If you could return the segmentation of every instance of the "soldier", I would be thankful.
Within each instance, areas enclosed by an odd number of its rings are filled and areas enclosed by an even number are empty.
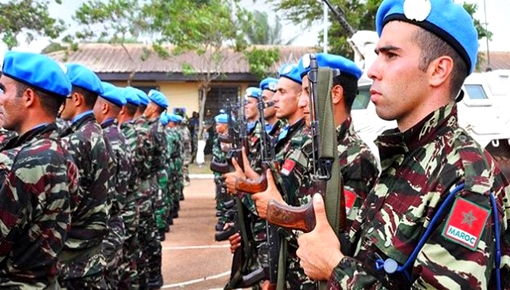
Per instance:
[[[138,229],[140,214],[136,201],[141,180],[136,169],[143,166],[143,160],[142,149],[143,145],[138,136],[133,119],[140,101],[137,94],[139,92],[133,88],[129,87],[122,89],[122,93],[127,102],[120,110],[118,116],[118,121],[122,132],[125,137],[126,147],[130,161],[128,171],[129,175],[127,183],[125,204],[121,212],[125,228],[125,237],[123,245],[123,256],[119,267],[120,275],[118,289],[139,289],[138,280],[137,262],[141,254],[140,248],[138,242]]]
[[[185,186],[189,186],[190,181],[189,176],[188,168],[192,158],[191,153],[191,135],[189,130],[187,126],[184,122],[182,116],[178,115],[180,120],[178,124],[177,130],[181,137],[181,142],[183,146],[183,153],[182,162],[183,160],[182,169],[182,185],[179,199],[184,201],[183,188]]]
[[[62,251],[65,238],[71,222],[71,197],[76,195],[79,180],[78,170],[71,156],[58,138],[55,121],[59,108],[71,91],[71,85],[65,74],[56,62],[43,55],[9,51],[4,56],[0,81],[0,100],[1,120],[3,128],[16,132],[20,137],[11,139],[0,153],[1,182],[0,193],[0,222],[2,226],[0,230],[2,238],[0,242],[0,287],[6,289],[59,289],[58,280],[57,255]]]
[[[184,151],[180,133],[179,132],[179,124],[183,118],[176,114],[168,114],[168,122],[167,139],[170,143],[169,145],[170,155],[172,162],[169,162],[169,185],[171,185],[168,190],[171,201],[169,202],[170,208],[168,214],[168,222],[173,223],[172,218],[178,218],[178,212],[180,209],[180,198],[183,190],[182,177],[182,168]]]
[[[336,132],[340,165],[340,170],[343,181],[346,212],[348,219],[347,227],[349,227],[356,215],[359,208],[374,184],[379,173],[377,160],[370,150],[368,145],[364,142],[356,132],[352,122],[351,113],[352,105],[356,97],[358,89],[357,81],[361,76],[362,72],[352,61],[338,55],[319,53],[315,55],[319,67],[328,67],[339,72],[333,79],[331,94]],[[311,55],[306,54],[301,59],[298,65],[302,79],[302,91],[300,101],[304,100],[305,115],[309,116],[309,108],[308,103],[310,92],[308,76],[309,67],[304,67],[305,59]]]
[[[341,249],[337,238],[325,220],[323,200],[318,196],[313,196],[317,224],[313,231],[300,237],[298,254],[307,275],[316,280],[328,280],[329,288],[368,289],[485,289],[510,289],[508,242],[510,235],[508,226],[510,191],[508,183],[493,158],[474,141],[458,124],[456,103],[462,96],[460,90],[465,79],[475,68],[478,47],[477,34],[472,19],[462,6],[451,1],[435,0],[424,2],[419,7],[403,1],[385,0],[377,10],[376,25],[380,39],[376,46],[377,58],[367,73],[374,81],[370,91],[378,115],[385,120],[397,120],[398,128],[385,131],[377,139],[382,167],[380,178],[368,196],[351,228],[350,237],[352,244],[351,249]]]
[[[151,139],[153,146],[151,165],[151,171],[155,179],[153,193],[153,208],[157,214],[156,219],[158,229],[166,229],[166,216],[158,214],[160,213],[164,214],[164,201],[163,196],[166,196],[166,192],[168,179],[166,166],[169,162],[167,154],[167,146],[164,128],[159,120],[160,115],[168,108],[168,101],[166,96],[160,92],[152,89],[148,94],[150,101],[148,106],[144,113],[149,122]],[[163,284],[163,279],[161,273],[161,245],[159,240],[151,240],[149,246],[151,256],[149,266],[150,270],[149,275],[149,288],[154,289],[160,288]],[[160,241],[163,238],[159,237]]]
[[[139,189],[137,195],[137,205],[140,213],[138,237],[141,254],[137,264],[139,287],[142,289],[148,289],[149,285],[149,264],[152,254],[149,245],[159,242],[156,223],[154,215],[153,203],[152,199],[154,193],[153,189],[157,186],[154,174],[151,170],[152,156],[154,144],[151,140],[150,133],[150,127],[147,118],[143,115],[150,101],[144,91],[134,88],[129,88],[135,90],[140,102],[134,117],[135,129],[139,139],[138,141],[141,160],[136,167],[138,171],[140,182]]]
[[[276,141],[282,128],[285,126],[285,122],[282,120],[276,117],[276,110],[274,106],[273,97],[276,92],[278,81],[278,79],[269,77],[264,79],[260,82],[259,86],[262,92],[262,99],[266,105],[266,108],[264,109],[265,127],[266,132],[272,136]]]
[[[127,150],[125,137],[120,130],[118,124],[117,117],[122,107],[126,104],[126,100],[121,89],[102,81],[103,92],[96,101],[93,110],[97,120],[103,130],[104,136],[110,145],[108,154],[114,160],[114,166],[111,172],[115,188],[115,193],[112,200],[112,206],[109,211],[110,215],[108,223],[108,234],[102,245],[102,251],[106,261],[106,265],[104,274],[108,289],[117,289],[121,274],[119,266],[123,255],[123,242],[125,238],[125,227],[122,214],[126,199],[126,192],[129,174],[130,165],[130,160],[129,151]]]
[[[61,135],[79,167],[80,179],[78,195],[72,197],[72,222],[70,231],[66,240],[64,249],[58,258],[61,264],[61,272],[60,282],[63,287],[70,289],[105,289],[106,285],[103,275],[105,261],[101,251],[101,245],[107,233],[107,222],[109,218],[110,196],[112,188],[110,168],[112,164],[108,154],[108,150],[101,127],[97,122],[92,110],[98,96],[103,93],[101,81],[93,71],[79,64],[66,64],[67,75],[73,87],[71,95],[67,98],[61,117],[66,120],[71,120],[71,126]]]
[[[218,221],[215,227],[215,231],[222,231],[227,220],[226,213],[225,202],[226,202],[232,199],[227,193],[224,182],[221,177],[221,173],[214,172],[214,180],[216,187],[215,196],[216,202],[216,206]],[[222,143],[218,140],[217,135],[228,135],[229,117],[227,114],[220,114],[215,117],[215,124],[216,136],[213,145],[212,152],[214,161],[219,163],[223,163],[227,162],[226,157],[226,150],[228,153],[228,149],[222,150]]]

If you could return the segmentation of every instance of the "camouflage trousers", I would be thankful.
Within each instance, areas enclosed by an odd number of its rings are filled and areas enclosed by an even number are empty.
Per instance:
[[[169,181],[169,185],[172,185],[169,188],[170,191],[169,194],[171,201],[171,208],[170,210],[174,216],[176,215],[180,208],[180,197],[181,191],[183,187],[179,177],[180,173],[174,171],[174,172],[171,173]]]
[[[106,265],[104,257],[101,248],[101,244],[83,249],[64,249],[59,257],[59,282],[61,286],[70,289],[106,289],[106,285],[103,274],[104,269]],[[71,243],[68,238],[68,243]]]
[[[85,289],[90,290],[98,289],[101,290],[108,289],[102,273],[96,273],[98,274],[91,275],[84,277],[80,277],[78,278],[65,280],[60,282],[61,289],[74,290],[81,290]]]
[[[138,243],[138,230],[140,215],[140,213],[134,198],[128,196],[125,207],[123,209],[122,216],[124,221],[125,231],[125,237],[123,245],[123,255],[119,267],[120,276],[118,286],[118,290],[139,289],[138,280],[137,262],[141,257],[141,252]]]
[[[166,170],[160,170],[157,174],[158,186],[156,190],[155,189],[154,210],[157,227],[159,230],[167,228],[168,224],[167,198],[168,194],[167,192],[168,188],[168,176]]]
[[[118,215],[111,216],[107,226],[109,230],[107,235],[101,246],[102,252],[105,258],[106,266],[104,272],[105,280],[107,285],[107,289],[117,290],[120,279],[120,270],[119,266],[123,256],[123,243],[125,236],[125,231],[124,222],[121,215],[117,214]]]

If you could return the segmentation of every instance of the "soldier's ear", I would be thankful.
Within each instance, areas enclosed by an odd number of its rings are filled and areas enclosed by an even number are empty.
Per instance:
[[[343,100],[343,87],[339,85],[335,85],[331,90],[331,94],[332,100],[333,105],[335,105],[339,103],[339,102]]]
[[[23,95],[25,98],[25,105],[27,108],[33,106],[33,105],[35,102],[36,95],[35,91],[31,88],[27,88],[23,93]]]

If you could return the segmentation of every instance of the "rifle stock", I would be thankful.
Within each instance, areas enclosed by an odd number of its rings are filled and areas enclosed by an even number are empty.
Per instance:
[[[264,191],[267,189],[267,179],[264,173],[263,172],[259,178],[255,180],[249,179],[240,179],[236,180],[236,184],[235,185],[236,189],[240,192],[244,192],[246,193],[253,194]]]
[[[227,162],[221,163],[223,162],[218,162],[214,159],[213,159],[210,164],[210,169],[211,171],[223,174],[230,172],[230,166]]]
[[[271,223],[287,229],[300,230],[307,233],[313,230],[316,224],[316,220],[313,206],[312,202],[302,206],[296,207],[289,206],[279,203],[274,200],[270,200],[268,204],[267,215],[267,220]]]

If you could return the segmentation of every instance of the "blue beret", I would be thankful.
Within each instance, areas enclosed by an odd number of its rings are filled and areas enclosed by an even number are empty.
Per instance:
[[[138,96],[138,90],[132,87],[126,87],[121,89],[124,97],[125,98],[127,103],[137,106],[141,105],[140,104],[140,99]]]
[[[218,123],[228,124],[228,118],[229,118],[227,114],[220,114],[215,117],[215,122]]]
[[[167,113],[165,112],[163,112],[160,116],[160,122],[164,125],[166,126],[167,125],[169,121],[169,117]]]
[[[52,59],[46,56],[40,54],[9,51],[5,53],[3,62],[2,71],[3,74],[19,82],[30,85],[39,90],[62,97],[66,97],[71,94],[72,87],[70,82],[63,69],[65,69]]]
[[[174,114],[168,114],[168,116],[169,122],[180,123],[183,119],[180,115]]]
[[[361,77],[362,73],[361,69],[352,61],[346,58],[339,55],[330,54],[324,53],[316,53],[315,56],[319,67],[327,67],[339,70],[342,75],[349,75],[357,79]],[[310,71],[309,60],[310,54],[305,54],[300,60],[298,64],[298,68],[300,73],[301,78]]]
[[[70,63],[65,65],[67,68],[67,76],[72,85],[85,89],[98,95],[103,94],[103,90],[102,86],[101,81],[97,75],[93,71],[86,67],[80,64]]]
[[[166,109],[168,106],[168,100],[164,94],[159,91],[153,89],[151,90],[150,90],[148,94],[148,98],[153,102],[159,106]]]
[[[260,82],[259,86],[261,90],[269,90],[275,92],[276,92],[277,89],[278,79],[269,77],[264,79]]]
[[[297,66],[292,64],[286,64],[281,67],[279,71],[279,78],[284,77],[289,79],[299,84],[302,84],[301,75],[300,77],[299,71]]]
[[[124,106],[127,102],[122,89],[115,86],[111,84],[106,82],[102,82],[103,90],[103,94],[99,95],[101,97],[116,105],[120,107]]]
[[[473,20],[469,14],[460,4],[456,4],[451,0],[384,0],[381,4],[377,12],[376,19],[376,27],[378,35],[380,36],[384,25],[390,21],[397,20],[404,21],[418,26],[436,35],[447,43],[459,53],[468,66],[469,74],[473,72],[476,64],[478,48],[478,35],[473,23]]]
[[[248,87],[246,90],[245,97],[250,97],[257,98],[257,99],[261,97],[262,93],[262,92],[259,88],[255,87]]]
[[[135,91],[137,96],[139,99],[139,104],[147,106],[150,100],[149,99],[147,95],[143,90],[133,87],[128,87]]]

